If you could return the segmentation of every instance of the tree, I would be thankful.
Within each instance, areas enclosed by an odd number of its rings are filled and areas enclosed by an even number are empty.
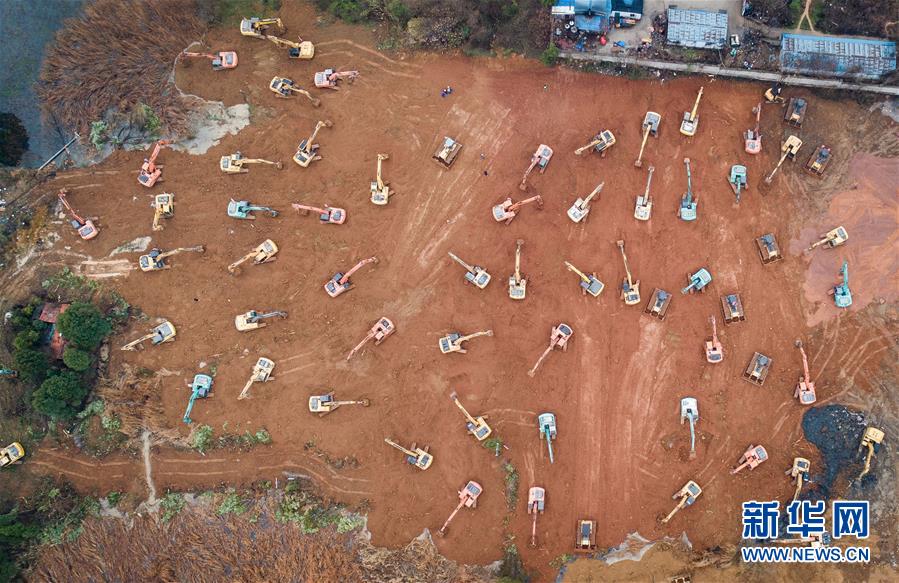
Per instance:
[[[40,338],[40,334],[35,330],[27,329],[18,333],[15,337],[13,342],[13,346],[16,351],[33,348]]]
[[[45,378],[48,367],[48,361],[46,356],[43,352],[30,348],[25,348],[15,351],[14,358],[15,369],[18,371],[20,377],[38,384]]]
[[[32,396],[32,405],[35,410],[54,418],[71,418],[79,411],[88,391],[81,381],[79,375],[71,371],[64,371],[45,380]]]
[[[88,369],[92,363],[92,358],[89,352],[76,348],[73,346],[67,346],[63,355],[63,361],[66,366],[76,372],[82,372]]]
[[[0,113],[0,166],[17,166],[23,155],[28,149],[29,140],[27,131],[17,116],[11,113]]]
[[[64,338],[73,343],[75,347],[89,351],[96,349],[111,329],[111,325],[94,304],[85,302],[75,302],[64,312],[59,316],[57,323],[60,332]]]

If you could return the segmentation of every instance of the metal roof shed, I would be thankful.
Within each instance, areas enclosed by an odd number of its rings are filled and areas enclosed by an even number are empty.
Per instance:
[[[828,36],[804,35],[788,33],[782,35],[780,59],[780,65],[782,72],[841,77],[852,77],[868,79],[877,79],[884,75],[896,70],[896,43],[882,40]]]
[[[725,47],[728,34],[728,16],[725,10],[715,12],[703,10],[695,10],[681,9],[676,6],[670,6],[667,13],[668,19],[667,42],[673,45],[707,49],[720,49]]]

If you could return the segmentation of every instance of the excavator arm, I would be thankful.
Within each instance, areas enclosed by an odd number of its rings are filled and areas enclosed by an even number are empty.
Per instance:
[[[123,346],[122,346],[121,350],[126,351],[131,351],[133,350],[144,341],[152,339],[156,336],[156,332],[153,331]]]
[[[577,149],[574,153],[579,156],[584,152],[592,148],[601,143],[601,140],[596,139],[592,141],[586,145],[582,147]]]
[[[563,262],[569,270],[577,274],[581,279],[585,283],[590,283],[590,278],[584,273],[575,267],[574,265],[567,261]]]
[[[342,285],[346,284],[351,276],[360,269],[364,266],[370,263],[377,263],[378,261],[377,257],[372,257],[370,258],[361,260],[348,271],[344,275],[338,282],[341,286]]]
[[[382,161],[388,159],[389,156],[385,154],[377,154],[377,168],[376,179],[377,185],[379,192],[385,188],[385,184],[382,179]]]
[[[696,119],[697,115],[698,108],[704,91],[704,87],[701,87],[699,91],[693,108],[690,115],[690,120],[692,121]]]
[[[645,147],[652,127],[652,123],[644,123],[643,130],[643,134],[642,141],[637,160],[634,162],[634,166],[638,167],[642,167],[642,158]]]
[[[516,243],[515,264],[515,273],[514,278],[516,282],[521,282],[520,264],[521,252],[521,248],[523,244],[523,240],[519,239]]]

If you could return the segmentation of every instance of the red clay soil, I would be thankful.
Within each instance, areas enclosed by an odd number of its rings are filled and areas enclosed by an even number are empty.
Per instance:
[[[801,409],[791,394],[802,364],[792,341],[809,333],[802,306],[805,259],[793,253],[772,266],[761,265],[753,238],[774,231],[786,252],[807,193],[823,184],[788,163],[771,186],[760,193],[761,180],[775,161],[783,110],[767,105],[763,115],[764,154],[745,155],[741,133],[753,124],[760,86],[694,78],[662,83],[584,74],[515,59],[476,59],[422,55],[400,61],[370,50],[368,34],[339,24],[313,29],[308,8],[284,8],[288,37],[299,32],[317,43],[314,62],[291,61],[273,45],[229,30],[211,35],[214,48],[238,50],[241,65],[234,71],[213,73],[199,60],[177,72],[182,90],[231,104],[249,101],[255,108],[253,125],[199,157],[163,150],[164,184],[147,190],[135,181],[143,152],[119,152],[97,168],[112,174],[60,176],[49,188],[94,184],[68,197],[83,214],[101,216],[102,232],[95,241],[82,242],[66,231],[63,244],[99,259],[124,242],[149,234],[162,249],[205,244],[207,253],[175,256],[168,271],[108,280],[133,306],[177,325],[177,341],[138,352],[113,351],[112,372],[123,363],[181,373],[163,380],[162,397],[170,427],[188,433],[181,419],[188,397],[187,384],[201,362],[216,363],[215,398],[197,402],[192,419],[233,433],[267,427],[275,443],[246,454],[161,451],[153,456],[156,488],[192,488],[278,477],[285,471],[312,475],[335,499],[372,501],[368,524],[375,545],[402,546],[424,529],[438,529],[457,502],[456,490],[472,479],[485,487],[477,508],[460,512],[438,549],[452,560],[483,564],[500,558],[506,509],[501,461],[510,459],[522,476],[511,528],[528,567],[545,573],[550,559],[571,551],[577,518],[597,519],[599,547],[615,546],[634,530],[649,538],[685,533],[700,549],[738,540],[740,503],[749,499],[787,499],[792,487],[783,473],[797,454],[817,460],[813,447],[801,440]],[[26,467],[58,470],[84,489],[101,492],[143,483],[141,463],[116,457],[82,469],[66,452],[38,452]],[[285,75],[310,88],[314,71],[330,67],[359,68],[360,79],[336,92],[318,90],[320,110],[303,99],[278,100],[266,87],[273,74]],[[523,197],[516,187],[533,151],[543,142],[556,150],[545,174],[531,175],[529,192],[542,194],[546,208],[525,207],[509,227],[492,221],[491,206],[507,196]],[[655,286],[676,294],[663,323],[623,304],[617,293],[625,272],[614,241],[626,239],[629,262],[646,300]],[[487,414],[492,428],[510,448],[499,459],[468,436],[449,392],[455,391],[474,414]],[[330,390],[342,398],[368,397],[372,407],[343,409],[322,420],[306,411],[308,396]],[[375,254],[381,263],[355,274],[355,290],[331,300],[321,287],[331,274]],[[229,276],[226,266],[268,237],[280,246],[279,260]],[[382,442],[386,436],[430,446],[436,461],[425,473],[402,463],[402,455]],[[238,149],[247,156],[284,160],[284,170],[255,165],[246,176],[220,174],[217,159]],[[526,549],[530,522],[523,505],[531,484],[547,488],[547,512],[539,519],[539,549]],[[235,331],[233,316],[251,309],[287,309],[291,317],[249,334]],[[289,160],[319,118],[335,122],[318,135],[323,160],[303,170]],[[533,380],[525,374],[545,347],[552,326],[562,321],[575,329],[567,352],[554,351]],[[505,292],[517,238],[524,238],[523,269],[529,281],[527,300],[515,304]],[[347,224],[332,227],[291,211],[291,202],[334,205],[348,210]],[[390,153],[383,175],[397,193],[386,208],[370,205],[368,189],[379,152]],[[664,527],[656,520],[673,506],[671,495],[691,478],[703,486],[703,497]],[[698,457],[688,460],[689,429],[679,424],[679,400],[686,395],[700,399]],[[224,215],[229,197],[276,207],[283,216],[240,222]],[[393,319],[397,333],[346,362],[346,354],[381,315]],[[496,335],[470,341],[468,355],[441,355],[436,344],[442,334],[490,328]],[[691,157],[700,220],[685,224],[674,215],[686,186],[683,157]],[[160,233],[151,233],[150,194],[175,192],[177,213]],[[463,271],[446,256],[448,250],[489,269],[494,281],[483,291],[463,283]],[[647,109],[662,113],[661,135],[647,144],[642,171],[632,166],[640,143],[640,123]],[[586,224],[574,225],[564,211],[602,180],[606,185]],[[276,361],[274,382],[253,385],[249,401],[236,398],[260,355]],[[583,296],[563,260],[595,273],[608,287],[598,299]],[[764,444],[772,458],[758,469],[731,476],[728,471],[750,444]],[[754,350],[775,358],[764,388],[740,380]],[[554,411],[559,429],[553,466],[537,433],[536,415]],[[445,172],[429,159],[444,134],[465,144],[455,165]],[[748,320],[732,326],[721,326],[720,294],[741,293]],[[643,190],[649,165],[655,165],[651,222],[633,220],[634,197]],[[712,314],[718,316],[724,363],[708,365],[701,352]],[[605,158],[572,153],[605,127],[619,140]],[[704,83],[698,135],[686,140],[676,127]],[[336,471],[302,449],[310,441],[333,457],[356,456],[359,468]],[[727,181],[730,165],[746,164],[751,186],[738,207]],[[708,267],[715,279],[704,294],[681,296],[688,271]],[[855,105],[813,99],[807,124],[815,123],[816,107],[834,114]],[[145,333],[148,323],[134,323],[113,346]],[[845,159],[860,146],[845,138],[836,154]],[[438,94],[447,84],[455,89],[447,99]]]

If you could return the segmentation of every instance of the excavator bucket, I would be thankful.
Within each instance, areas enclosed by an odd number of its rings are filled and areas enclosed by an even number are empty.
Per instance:
[[[664,320],[670,305],[673,296],[668,292],[659,288],[655,288],[649,301],[644,309],[644,313],[648,314],[660,320]]]
[[[730,324],[746,320],[740,296],[736,293],[721,296],[721,303],[725,324]]]
[[[755,385],[762,386],[767,378],[773,359],[759,352],[755,352],[742,376],[743,379]]]

